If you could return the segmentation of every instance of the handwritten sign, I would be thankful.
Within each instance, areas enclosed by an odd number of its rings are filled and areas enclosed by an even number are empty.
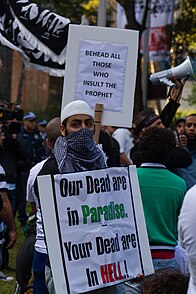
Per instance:
[[[137,60],[138,46],[138,32],[130,30],[89,26],[74,25],[70,25],[66,57],[66,63],[62,103],[62,108],[68,103],[74,100],[85,100],[94,110],[96,103],[103,104],[103,110],[102,124],[129,127],[131,127],[134,101],[135,85]]]
[[[91,41],[87,40],[82,40],[80,43],[80,56],[77,75],[76,92],[76,100],[80,99],[86,101],[94,109],[98,99],[100,103],[104,104],[104,110],[120,111],[122,106],[122,100],[124,83],[125,75],[125,69],[127,54],[128,46],[124,44],[117,44],[110,42]]]
[[[134,196],[133,192],[139,192],[136,171],[133,167],[128,168],[122,167],[68,174],[54,176],[53,180],[48,176],[42,176],[38,177],[39,192],[48,249],[55,285],[58,294],[64,293],[66,288],[67,292],[76,293],[82,293],[104,287],[114,285],[135,277],[139,274],[151,274],[153,270],[141,201],[140,194]],[[53,227],[56,221],[56,231]],[[55,188],[53,193],[52,186]],[[54,179],[54,185],[51,183]]]

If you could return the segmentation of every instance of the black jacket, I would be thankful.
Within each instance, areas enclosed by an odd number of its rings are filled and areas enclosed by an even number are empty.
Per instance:
[[[5,138],[3,142],[3,146],[0,149],[0,163],[3,167],[5,171],[5,178],[8,183],[15,183],[16,179],[17,171],[17,163],[19,159],[25,163],[28,161],[28,152],[27,150],[20,140],[16,139],[13,139]]]

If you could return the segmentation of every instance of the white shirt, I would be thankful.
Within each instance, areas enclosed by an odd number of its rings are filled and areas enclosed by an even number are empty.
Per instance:
[[[117,128],[112,135],[112,137],[116,139],[118,142],[120,146],[120,153],[125,153],[130,161],[131,161],[130,156],[130,151],[133,146],[133,144],[130,131],[128,129],[124,128]]]
[[[179,239],[181,246],[185,249],[187,254],[188,262],[190,273],[190,279],[189,283],[188,294],[195,294],[196,292],[196,211],[196,185],[195,185],[190,189],[189,189],[185,196],[184,200],[179,217],[178,226],[178,231]]]
[[[34,186],[35,180],[39,172],[43,166],[47,159],[44,160],[36,164],[30,171],[30,172],[27,183],[27,191],[26,200],[30,202],[35,202],[36,206],[36,211],[37,209],[36,216],[37,220],[36,221],[36,235],[35,250],[41,253],[47,253],[46,246],[44,239],[44,234],[42,222],[42,217],[39,205],[39,203],[34,190]]]

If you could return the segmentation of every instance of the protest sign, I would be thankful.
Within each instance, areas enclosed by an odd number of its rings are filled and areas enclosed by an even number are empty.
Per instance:
[[[68,103],[74,100],[84,100],[95,110],[96,103],[103,104],[103,110],[102,124],[129,127],[132,125],[132,118],[134,99],[136,72],[138,45],[138,31],[109,28],[75,25],[69,25],[69,34],[67,48],[65,73],[63,94],[62,103],[62,108]]]
[[[57,294],[72,293],[83,293],[100,288],[114,285],[133,278],[142,273],[146,275],[153,273],[153,269],[149,246],[137,177],[135,165],[130,167],[108,168],[99,170],[57,175],[53,177],[51,175],[39,176],[38,181],[39,195],[50,262],[52,270],[56,292]]]

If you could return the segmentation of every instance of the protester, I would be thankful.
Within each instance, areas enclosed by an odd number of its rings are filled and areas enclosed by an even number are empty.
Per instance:
[[[36,213],[36,236],[35,249],[33,259],[33,274],[34,272],[33,289],[34,293],[39,294],[37,293],[43,294],[48,293],[45,283],[45,265],[47,257],[47,252],[42,222],[42,217],[38,200],[34,191],[34,183],[37,175],[43,166],[46,160],[44,160],[34,166],[30,171],[27,183],[27,199],[31,204],[32,209],[33,213]],[[56,117],[49,122],[46,127],[46,133],[47,137],[46,141],[50,149],[54,150],[53,149],[56,139],[61,136],[60,127],[61,123],[60,122],[60,118]]]
[[[12,211],[12,209],[7,193],[7,184],[5,180],[5,173],[2,166],[0,165],[0,216],[0,266],[1,268],[2,258],[2,252],[4,240],[4,222],[8,228],[9,236],[9,241],[6,248],[9,249],[13,248],[15,245],[17,237],[16,227]],[[14,279],[3,274],[3,272],[0,272],[0,281],[7,281],[12,280]]]
[[[172,268],[176,268],[175,257],[175,247],[177,244],[177,222],[186,189],[185,181],[168,170],[166,168],[165,164],[171,152],[175,147],[175,137],[172,131],[168,129],[155,127],[146,130],[140,140],[140,151],[142,158],[142,163],[141,167],[137,169],[142,201],[150,246],[153,263],[155,271],[161,268],[167,267]],[[128,288],[131,293],[141,293],[138,283],[136,284],[127,282],[119,286],[121,288]]]
[[[193,187],[189,189],[185,196],[185,197],[181,210],[178,223],[178,233],[180,242],[182,247],[186,250],[187,254],[188,262],[190,273],[190,279],[189,286],[187,294],[192,294],[196,293],[196,228],[196,215],[195,211],[196,199],[196,185],[193,186]]]
[[[134,117],[134,122],[135,128],[134,135],[138,137],[138,140],[132,149],[131,148],[130,157],[134,164],[139,168],[141,164],[141,157],[139,151],[139,139],[144,131],[151,127],[165,128],[169,127],[176,112],[180,104],[179,102],[180,100],[184,83],[177,80],[172,81],[176,83],[175,87],[171,88],[169,96],[169,100],[162,111],[158,116],[154,111],[147,109],[140,112]],[[192,159],[188,152],[183,148],[178,147],[173,150],[170,155],[166,164],[167,168],[171,170],[175,168],[184,168],[188,166],[192,163]]]
[[[17,166],[17,161],[20,160],[27,161],[28,159],[28,153],[25,147],[22,143],[17,136],[17,134],[9,134],[2,126],[0,129],[0,135],[2,139],[0,143],[0,162],[3,167],[5,171],[5,177],[8,187],[8,194],[10,202],[12,206],[13,213],[15,214],[16,208],[16,188]]]
[[[64,107],[61,114],[61,134],[63,135],[56,140],[54,148],[54,153],[44,164],[38,175],[51,174],[65,173],[99,169],[106,167],[106,158],[103,152],[93,139],[94,131],[94,121],[93,117],[94,115],[92,110],[86,102],[78,100],[75,100]],[[46,268],[46,279],[49,293],[55,293],[54,285],[51,279],[51,272],[48,266]],[[92,293],[111,293],[113,294],[118,293],[117,288],[112,286],[108,288],[95,291]]]
[[[143,133],[146,130],[152,127],[163,128],[168,125],[166,124],[168,123],[164,124],[160,116],[151,111],[147,110],[148,111],[143,111],[139,113],[135,120],[136,126],[136,132],[138,135],[138,137],[141,137]],[[191,156],[188,151],[180,146],[177,145],[175,149],[171,151],[170,157],[169,157],[167,162],[166,163],[167,168],[173,171],[174,168],[185,168],[189,166],[192,162],[192,160]],[[139,142],[139,138],[137,142],[133,147],[130,152],[130,156],[133,163],[134,164],[138,167],[140,167],[141,163],[141,156],[139,150],[140,140]]]
[[[26,149],[19,138],[18,140],[17,134],[10,134],[4,125],[0,129],[0,163],[4,169],[5,173],[5,179],[7,183],[7,191],[8,195],[12,208],[14,216],[16,212],[16,191],[17,171],[17,161],[20,160],[26,161],[28,158],[28,154]],[[3,247],[3,258],[1,266],[2,269],[9,269],[9,252],[6,248],[9,241],[9,233],[7,227],[5,230],[5,237],[4,235],[5,241]]]
[[[120,160],[121,166],[131,165],[132,163],[131,159],[130,158],[130,151],[133,146],[131,134],[130,129],[126,128],[119,128],[112,126],[106,126],[105,129],[119,144],[120,148]]]
[[[120,146],[117,140],[112,137],[107,130],[101,129],[100,131],[99,140],[99,144],[101,144],[102,148],[105,153],[107,157],[107,166],[110,167],[115,167],[120,166]]]
[[[170,125],[174,116],[175,116],[176,112],[180,105],[180,101],[182,93],[183,88],[185,83],[176,79],[171,80],[175,83],[174,87],[170,88],[168,96],[169,100],[161,112],[160,115],[155,114],[155,112],[149,109],[144,110],[140,112],[136,115],[134,119],[134,123],[136,127],[136,131],[138,136],[141,136],[142,132],[142,130],[144,130],[150,126],[164,127],[168,128]]]
[[[181,177],[186,181],[187,187],[189,189],[194,185],[196,184],[196,113],[194,113],[187,116],[185,122],[185,127],[184,134],[183,134],[179,136],[179,142],[180,146],[187,149],[192,159],[192,164],[188,166],[189,167],[175,169],[175,173],[179,175]]]
[[[191,156],[187,150],[181,147],[176,146],[176,148],[172,150],[170,155],[166,163],[166,167],[172,171],[176,168],[185,168],[192,164],[192,160]],[[141,121],[140,119],[136,120],[136,124],[137,128],[136,129],[139,136],[141,137],[143,133],[144,132],[148,129],[152,127],[162,128],[166,128],[165,127],[159,115],[156,114],[153,112],[146,111],[148,112],[143,111],[142,114],[145,118]],[[140,140],[138,140],[138,141],[131,150],[130,155],[131,158],[134,164],[138,167],[140,167],[142,162],[140,151],[139,153]]]

